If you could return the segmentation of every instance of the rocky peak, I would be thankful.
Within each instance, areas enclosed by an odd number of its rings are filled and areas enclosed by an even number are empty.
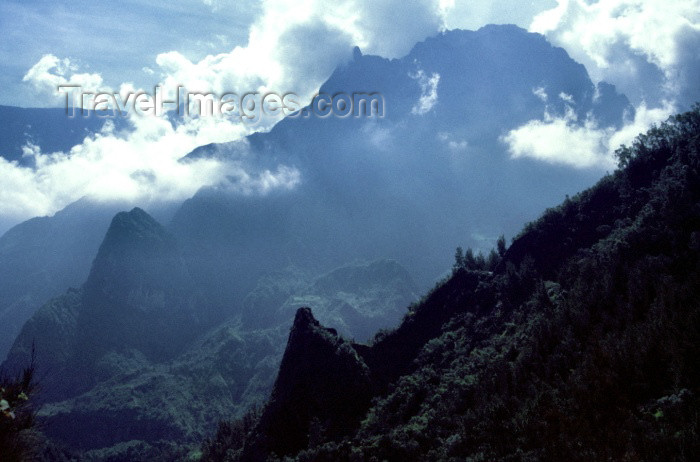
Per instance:
[[[297,310],[275,385],[269,402],[262,415],[259,426],[263,430],[255,433],[267,436],[264,440],[252,441],[246,450],[249,460],[256,460],[256,455],[270,450],[280,455],[295,453],[308,446],[310,433],[316,432],[328,438],[337,438],[350,433],[358,424],[371,396],[371,387],[369,370],[350,343],[338,336],[335,330],[323,327],[313,316],[311,309],[305,307]]]
[[[113,219],[96,256],[85,286],[87,295],[97,294],[101,296],[106,294],[117,295],[121,291],[123,295],[137,287],[157,287],[163,284],[170,286],[177,281],[181,281],[184,271],[174,237],[159,223],[139,207],[127,212],[119,212]]]

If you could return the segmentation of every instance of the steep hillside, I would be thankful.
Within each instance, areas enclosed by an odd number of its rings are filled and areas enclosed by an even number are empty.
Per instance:
[[[279,453],[303,449],[308,438],[312,417],[327,435],[334,436],[346,434],[360,421],[364,409],[369,405],[371,396],[371,382],[368,368],[355,352],[349,343],[338,336],[335,330],[321,327],[308,308],[302,308],[297,311],[272,395],[258,426],[259,441],[252,441],[248,449],[249,457],[264,460],[267,449]],[[334,393],[327,393],[332,388]]]
[[[150,360],[161,361],[174,357],[203,329],[212,325],[211,317],[202,302],[203,298],[196,289],[185,265],[174,237],[149,215],[138,207],[127,213],[121,212],[115,216],[95,258],[91,271],[83,287],[83,307],[79,320],[79,349],[97,357],[107,350],[121,351],[135,349],[146,355]]]
[[[174,240],[163,227],[141,209],[136,208],[129,212],[122,212],[115,216],[99,249],[86,282],[80,289],[72,289],[43,306],[24,326],[8,355],[4,368],[10,370],[20,370],[27,362],[33,347],[50,376],[46,381],[45,397],[50,398],[71,396],[88,388],[97,381],[93,371],[101,357],[110,351],[122,354],[134,350],[157,362],[172,357],[207,326],[200,319],[207,313],[197,311],[197,293],[190,282]]]
[[[50,217],[37,217],[13,227],[0,237],[0,361],[4,359],[21,327],[45,301],[64,293],[69,287],[77,287],[85,281],[96,253],[112,218],[118,209],[81,200]]]
[[[693,460],[700,449],[700,369],[697,361],[700,345],[700,106],[693,111],[673,118],[617,151],[621,169],[529,224],[500,258],[486,260],[458,253],[453,274],[415,306],[397,329],[378,337],[369,346],[344,342],[316,324],[307,309],[299,310],[297,322],[312,328],[300,341],[295,323],[271,399],[261,413],[252,413],[243,421],[222,424],[216,437],[204,444],[204,460],[263,460],[263,456],[290,456],[295,460],[665,460]],[[341,391],[351,383],[360,391],[371,389],[373,397]],[[344,364],[354,357],[342,374],[325,364]],[[299,345],[313,344],[319,349],[299,354]],[[297,369],[310,371],[305,378],[296,374]]]

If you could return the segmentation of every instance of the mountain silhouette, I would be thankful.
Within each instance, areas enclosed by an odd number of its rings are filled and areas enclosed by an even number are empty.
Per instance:
[[[259,272],[265,272],[276,264],[269,256],[324,271],[355,257],[363,259],[392,258],[408,269],[422,289],[429,287],[441,274],[456,243],[487,251],[500,234],[512,235],[541,210],[594,183],[604,173],[601,168],[579,169],[527,159],[512,159],[501,136],[531,120],[543,120],[545,111],[554,117],[572,111],[582,125],[590,114],[603,126],[620,127],[625,113],[635,112],[625,97],[608,84],[593,85],[583,66],[572,60],[563,49],[551,46],[543,37],[512,26],[489,26],[476,31],[448,31],[420,43],[405,57],[391,60],[359,53],[330,76],[319,91],[328,94],[360,92],[382,94],[386,105],[384,118],[330,117],[324,118],[299,116],[281,121],[269,132],[253,134],[244,141],[201,147],[196,155],[238,159],[252,169],[276,170],[280,164],[299,169],[302,181],[294,190],[253,197],[227,192],[227,188],[205,188],[183,204],[169,227],[182,243],[185,254],[202,272],[201,280],[219,288],[221,279],[238,281],[224,297],[232,301],[238,292],[246,292]],[[423,79],[437,77],[435,104],[423,114],[413,111],[426,91]],[[551,96],[546,104],[535,94],[538,88]]]

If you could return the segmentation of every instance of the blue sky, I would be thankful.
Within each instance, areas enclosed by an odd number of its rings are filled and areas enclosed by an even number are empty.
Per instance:
[[[43,55],[52,54],[61,58],[68,58],[83,71],[101,73],[105,81],[114,85],[131,80],[137,87],[155,84],[158,76],[149,75],[143,68],[157,68],[155,61],[158,54],[176,50],[192,60],[198,60],[210,54],[228,50],[247,41],[249,26],[260,12],[260,3],[255,1],[231,1],[208,5],[199,0],[158,1],[126,0],[115,2],[100,0],[73,0],[69,1],[39,0],[1,0],[0,5],[0,29],[3,37],[0,41],[0,104],[28,107],[46,106],[46,100],[34,94],[31,87],[22,81],[23,76]]]

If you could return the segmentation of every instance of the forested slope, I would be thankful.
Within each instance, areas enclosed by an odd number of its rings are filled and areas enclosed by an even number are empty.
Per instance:
[[[261,460],[285,456],[300,460],[692,460],[700,451],[700,362],[700,177],[700,106],[693,111],[674,117],[617,152],[620,168],[590,189],[545,212],[539,220],[528,225],[507,250],[482,258],[458,252],[453,274],[409,310],[398,329],[378,336],[371,345],[351,344],[316,324],[308,311],[299,311],[270,402],[241,421],[223,422],[217,435],[203,445],[204,460]],[[300,376],[297,367],[310,373]]]

